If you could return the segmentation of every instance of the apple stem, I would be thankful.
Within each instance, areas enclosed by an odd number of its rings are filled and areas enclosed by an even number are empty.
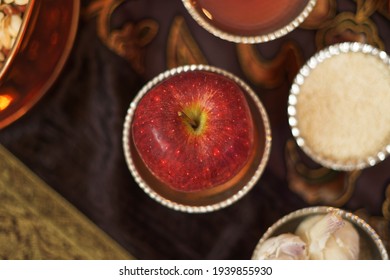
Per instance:
[[[197,122],[189,117],[188,115],[181,111],[179,111],[178,114],[179,117],[183,118],[183,120],[189,123],[193,129],[195,129],[199,126],[198,122]]]

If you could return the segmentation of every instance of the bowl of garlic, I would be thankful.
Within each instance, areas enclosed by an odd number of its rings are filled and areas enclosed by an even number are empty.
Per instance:
[[[278,259],[283,260],[368,260],[372,259],[383,260],[388,260],[388,255],[384,245],[380,238],[370,225],[356,215],[341,209],[323,206],[319,206],[300,209],[285,216],[280,219],[267,230],[261,238],[253,252],[252,259],[257,260],[274,260]]]
[[[27,112],[50,88],[58,77],[63,68],[72,48],[76,35],[78,25],[80,5],[80,0],[59,1],[51,0],[0,0],[0,129],[15,121]]]

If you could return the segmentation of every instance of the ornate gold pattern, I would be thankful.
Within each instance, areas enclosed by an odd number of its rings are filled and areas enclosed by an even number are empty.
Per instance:
[[[130,62],[135,71],[140,74],[144,74],[145,70],[144,59],[145,61],[145,48],[154,38],[157,34],[158,30],[158,23],[151,19],[146,19],[139,22],[126,22],[120,29],[112,30],[110,22],[114,12],[125,0],[96,0],[89,5],[85,11],[84,16],[91,17],[97,16],[97,32],[99,37],[107,47],[118,55]]]
[[[0,259],[133,259],[129,254],[66,201],[37,177],[1,146],[0,148]]]
[[[294,192],[301,196],[306,202],[312,205],[322,204],[337,207],[344,205],[351,197],[355,188],[355,183],[361,172],[362,171],[344,172],[339,172],[323,167],[318,167],[316,168],[308,166],[302,159],[297,151],[297,147],[294,141],[291,139],[287,141],[286,148],[287,177],[289,182],[289,188]]]
[[[378,5],[378,11],[385,16],[390,20],[390,0],[383,0],[385,1],[380,1]]]
[[[291,82],[299,70],[303,63],[303,60],[301,52],[299,48],[295,43],[289,41],[284,43],[275,57],[269,60],[263,58],[256,48],[256,45],[248,44],[237,44],[236,46],[238,58],[242,69],[251,82],[256,85],[260,85],[266,88],[276,88],[286,81]]]
[[[199,47],[193,38],[182,16],[176,16],[173,21],[168,38],[167,47],[167,66],[169,69],[185,65],[194,64],[208,64],[207,60],[201,51]]]
[[[382,212],[384,217],[390,222],[390,183],[387,187],[385,195],[385,200],[382,206]]]
[[[379,7],[383,1],[384,0],[355,0],[357,3],[357,7],[356,18],[358,22],[363,21],[370,17]]]
[[[373,227],[380,237],[387,251],[390,252],[390,221],[381,216],[372,216],[364,209],[360,209],[355,212],[355,214],[364,220]]]
[[[105,40],[106,45],[112,50],[119,55],[131,63],[135,71],[141,74],[145,73],[145,68],[144,64],[145,54],[143,47],[150,43],[156,34],[158,29],[158,26],[156,22],[152,20],[144,20],[138,23],[126,23],[120,30],[112,31],[109,36]]]
[[[318,49],[322,49],[325,47],[336,43],[348,41],[353,41],[370,44],[380,49],[384,49],[384,43],[379,37],[377,28],[374,22],[369,18],[378,8],[381,0],[366,1],[364,0],[357,0],[357,10],[356,14],[345,12],[339,14],[331,21],[318,30],[316,34],[316,44]]]
[[[300,28],[309,29],[316,29],[320,28],[320,27],[328,24],[336,15],[337,11],[336,12],[337,5],[336,0],[317,0],[316,6],[315,6],[313,10],[308,16],[304,22],[300,25]]]

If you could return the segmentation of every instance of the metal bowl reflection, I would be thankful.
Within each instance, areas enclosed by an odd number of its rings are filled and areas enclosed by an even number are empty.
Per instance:
[[[253,44],[267,42],[284,36],[292,31],[300,25],[308,16],[316,4],[317,0],[287,1],[284,3],[277,3],[280,1],[251,1],[251,3],[242,3],[239,1],[232,2],[234,7],[228,7],[228,4],[223,1],[219,3],[216,1],[182,0],[185,7],[194,20],[202,27],[215,36],[231,42],[240,43]],[[200,2],[207,2],[207,5],[211,5],[215,12],[221,11],[223,15],[214,16],[207,8],[202,6]],[[249,17],[247,13],[254,11],[255,19]],[[219,19],[229,20],[228,24],[220,22]],[[248,24],[242,23],[248,19]],[[246,30],[254,28],[256,26],[255,30]],[[241,7],[245,10],[240,11]],[[249,4],[253,6],[245,6]],[[285,5],[289,5],[286,9]],[[260,5],[260,7],[255,6]],[[268,18],[268,20],[263,19]],[[241,27],[246,26],[246,28]]]
[[[80,4],[79,0],[59,1],[30,0],[26,8],[21,28],[14,44],[3,66],[0,71],[0,129],[8,125],[16,120],[26,113],[47,92],[59,75],[67,59],[73,45],[77,29],[78,24]]]

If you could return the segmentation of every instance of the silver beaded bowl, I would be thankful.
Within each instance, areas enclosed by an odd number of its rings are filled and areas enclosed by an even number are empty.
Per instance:
[[[333,158],[323,154],[324,150],[319,150],[318,147],[314,148],[308,144],[307,138],[308,132],[303,130],[300,125],[304,118],[311,119],[310,114],[298,117],[299,110],[298,106],[300,105],[302,88],[310,77],[313,71],[319,71],[324,62],[343,55],[357,53],[375,58],[376,62],[385,67],[385,69],[390,69],[390,57],[384,52],[372,46],[355,42],[346,42],[330,46],[320,51],[309,59],[296,76],[291,87],[288,102],[288,121],[293,135],[299,147],[311,158],[318,163],[331,169],[348,171],[361,169],[375,165],[385,160],[390,153],[390,135],[386,135],[384,139],[385,144],[374,152],[367,156],[349,159]],[[337,69],[337,74],[341,80],[347,77],[352,80],[356,78],[347,71]],[[323,135],[327,136],[320,124],[316,125],[312,124],[313,130],[318,135]],[[332,131],[332,136],[342,138],[342,131]],[[334,114],[329,108],[328,113],[321,116],[324,121],[328,119],[328,115]],[[353,114],[355,115],[360,113],[358,109],[354,109]],[[385,92],[390,99],[390,88]],[[369,98],[375,99],[375,93],[372,93]],[[331,102],[331,93],[326,98]],[[347,120],[351,123],[356,120],[352,118]],[[323,73],[323,80],[327,78],[326,73]],[[312,92],[313,99],[318,97]],[[332,84],[335,81],[327,81]],[[306,133],[306,139],[302,134]],[[311,110],[318,110],[318,108],[314,108]],[[343,116],[339,118],[347,119]]]
[[[324,206],[320,206],[316,207],[310,207],[301,209],[293,212],[283,217],[273,224],[264,234],[259,241],[252,255],[252,259],[258,259],[259,249],[265,241],[271,237],[279,235],[283,233],[294,233],[300,223],[306,218],[314,215],[331,213],[335,211],[344,219],[352,223],[358,232],[360,241],[360,250],[359,259],[364,260],[369,260],[373,259],[380,260],[388,260],[388,254],[383,243],[378,235],[370,225],[356,215],[341,209]]]
[[[123,146],[126,162],[131,173],[138,185],[142,189],[153,199],[161,204],[174,210],[191,213],[204,213],[218,210],[228,206],[239,200],[250,191],[257,182],[261,176],[268,160],[271,147],[271,133],[270,126],[267,114],[261,102],[251,88],[240,79],[232,74],[221,69],[215,67],[203,65],[188,65],[165,71],[146,84],[138,93],[131,103],[126,116],[123,131]],[[215,73],[222,75],[232,80],[242,88],[251,111],[255,129],[255,145],[253,154],[251,159],[247,164],[247,169],[244,174],[237,178],[233,184],[228,186],[217,186],[214,188],[193,192],[183,192],[174,190],[156,178],[148,169],[143,162],[134,145],[131,132],[131,128],[134,115],[137,106],[142,97],[148,93],[151,89],[161,82],[172,76],[188,71],[203,71]]]
[[[313,9],[316,4],[317,0],[308,0],[306,5],[299,14],[283,27],[270,31],[270,32],[258,34],[254,36],[242,36],[228,32],[214,26],[203,17],[198,11],[195,7],[192,0],[182,0],[185,7],[194,20],[202,27],[209,32],[215,36],[227,41],[238,43],[253,44],[266,42],[271,41],[286,35],[298,27],[308,16]]]

